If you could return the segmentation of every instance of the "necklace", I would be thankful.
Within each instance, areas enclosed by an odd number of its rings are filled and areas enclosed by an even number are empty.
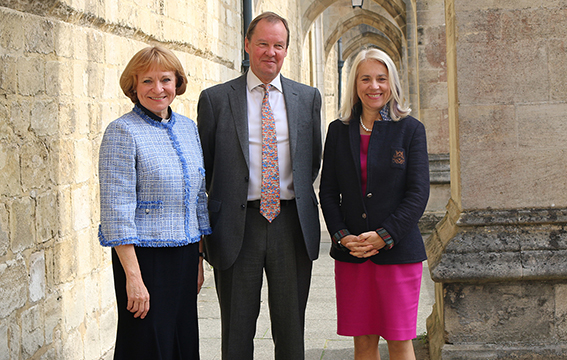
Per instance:
[[[372,129],[367,128],[363,123],[362,118],[362,116],[360,119],[360,123],[363,129],[367,132],[372,132]]]

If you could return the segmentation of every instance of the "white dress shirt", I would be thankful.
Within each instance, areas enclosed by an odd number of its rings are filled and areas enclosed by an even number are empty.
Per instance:
[[[262,135],[261,112],[264,89],[260,86],[262,83],[250,69],[247,74],[247,109],[249,136],[249,152],[250,168],[248,192],[248,200],[259,200],[261,196],[262,164]],[[280,198],[283,200],[289,200],[295,197],[293,186],[293,179],[291,165],[288,121],[280,74],[270,83],[271,87],[269,94],[269,102],[274,116],[276,128],[276,133],[278,145],[278,158],[280,182]]]

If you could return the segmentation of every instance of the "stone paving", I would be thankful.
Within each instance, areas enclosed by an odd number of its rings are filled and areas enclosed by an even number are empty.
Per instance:
[[[334,276],[334,261],[329,257],[330,238],[326,231],[323,231],[320,257],[314,263],[311,287],[306,313],[305,345],[306,349],[306,360],[340,360],[353,359],[353,340],[349,337],[343,337],[336,334],[336,318]],[[214,360],[221,359],[221,333],[220,314],[214,284],[212,268],[205,263],[205,282],[198,299],[201,353],[201,360]],[[414,340],[417,360],[424,360],[429,358],[426,346],[419,336],[426,333],[425,321],[431,312],[434,301],[434,285],[429,276],[429,270],[425,261],[418,316],[418,322],[417,329],[418,339]],[[257,325],[257,330],[255,338],[255,359],[260,360],[274,359],[267,300],[267,286],[264,280],[261,309]],[[385,340],[380,341],[381,360],[388,360],[387,348]]]

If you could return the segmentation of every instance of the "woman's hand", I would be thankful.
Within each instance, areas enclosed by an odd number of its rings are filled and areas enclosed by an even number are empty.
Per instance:
[[[126,289],[128,301],[127,310],[133,313],[135,318],[144,319],[149,311],[150,305],[150,295],[143,281],[134,246],[135,245],[120,245],[115,247],[115,249],[125,273],[126,277]]]
[[[127,310],[133,313],[135,318],[144,319],[149,311],[150,305],[150,297],[148,293],[141,276],[135,276],[127,277],[126,282],[126,288],[127,292],[128,300]]]
[[[362,238],[359,234],[359,236],[351,235],[347,235],[341,239],[341,244],[349,249],[351,255],[361,258],[366,258],[377,254],[378,250],[374,248],[371,243],[367,242],[366,238]]]
[[[371,244],[373,248],[373,249],[378,250],[382,249],[386,244],[382,238],[380,237],[376,231],[368,231],[370,232],[366,232],[359,235],[359,238],[363,239],[367,244]]]

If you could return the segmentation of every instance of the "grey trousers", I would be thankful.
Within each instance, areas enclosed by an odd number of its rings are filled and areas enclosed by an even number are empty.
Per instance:
[[[222,360],[252,360],[254,352],[253,340],[256,330],[256,324],[260,309],[261,292],[264,270],[268,284],[268,300],[276,360],[304,360],[304,341],[305,311],[311,279],[312,263],[307,254],[300,227],[295,202],[282,207],[280,214],[270,223],[262,216],[256,208],[247,207],[245,234],[242,248],[233,266],[226,270],[214,270],[216,288],[221,310],[222,334]]]

